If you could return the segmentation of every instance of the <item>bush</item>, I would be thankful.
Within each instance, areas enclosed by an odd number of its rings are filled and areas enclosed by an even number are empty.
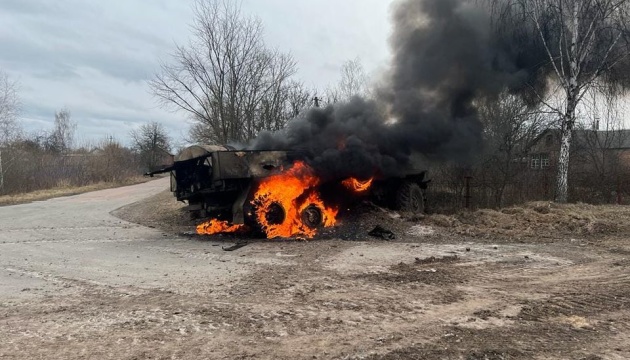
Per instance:
[[[0,191],[2,195],[22,193],[59,187],[68,187],[83,186],[101,182],[122,183],[142,174],[139,158],[134,152],[114,141],[105,141],[97,146],[73,150],[62,154],[57,152],[48,151],[35,140],[20,140],[7,145],[2,148],[2,153],[4,185]]]

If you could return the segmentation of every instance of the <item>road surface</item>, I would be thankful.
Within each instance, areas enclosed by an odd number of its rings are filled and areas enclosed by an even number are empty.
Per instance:
[[[30,297],[67,291],[67,282],[114,287],[136,286],[150,288],[166,288],[180,292],[199,291],[198,286],[191,290],[190,283],[198,282],[199,286],[211,287],[248,272],[251,265],[279,262],[272,257],[268,260],[259,257],[251,262],[247,259],[233,261],[238,256],[223,251],[216,243],[195,241],[123,221],[110,214],[113,210],[163,191],[168,187],[168,179],[161,179],[147,183],[15,206],[0,207],[0,263],[2,267],[0,278],[0,293],[5,299]]]

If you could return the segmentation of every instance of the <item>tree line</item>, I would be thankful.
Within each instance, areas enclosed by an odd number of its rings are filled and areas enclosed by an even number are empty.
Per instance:
[[[28,132],[21,126],[21,106],[18,90],[19,84],[0,69],[0,195],[15,194],[60,187],[78,187],[102,182],[124,184],[133,181],[145,172],[168,162],[171,149],[171,140],[161,123],[151,122],[144,124],[130,132],[131,142],[128,147],[110,136],[91,143],[78,144],[76,140],[77,123],[73,118],[69,109],[63,108],[55,112],[52,129]]]

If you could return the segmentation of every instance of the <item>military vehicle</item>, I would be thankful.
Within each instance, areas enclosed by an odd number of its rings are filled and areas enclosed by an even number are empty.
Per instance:
[[[186,148],[178,154],[173,165],[144,175],[151,176],[163,173],[170,173],[170,188],[177,200],[186,202],[192,218],[215,218],[235,224],[252,224],[257,222],[252,210],[252,196],[257,182],[291,167],[296,161],[304,160],[299,152],[285,151],[259,151],[237,150],[228,146],[206,145],[195,145]],[[424,211],[426,204],[426,190],[429,182],[426,178],[426,171],[411,169],[402,177],[376,178],[370,181],[370,190],[363,196],[368,196],[377,204],[398,210],[418,213]],[[304,212],[303,217],[311,227],[317,227],[322,218],[321,210],[310,205]],[[331,184],[323,184],[322,187],[329,187],[329,192],[339,192],[337,185],[345,179],[339,179]],[[276,209],[275,213],[278,218],[274,222],[281,222],[285,209]],[[340,194],[339,197],[357,198],[353,196]]]

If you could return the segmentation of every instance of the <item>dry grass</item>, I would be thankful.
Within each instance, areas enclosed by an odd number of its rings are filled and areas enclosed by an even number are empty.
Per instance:
[[[433,215],[426,218],[426,222],[449,230],[457,234],[478,237],[502,235],[515,239],[522,238],[551,238],[570,235],[584,236],[600,234],[611,234],[630,230],[630,206],[574,204],[557,204],[549,202],[532,202],[523,205],[497,210],[484,209],[471,212],[463,212],[453,215]]]
[[[63,183],[59,183],[57,187],[49,189],[17,194],[0,196],[0,206],[14,205],[28,203],[35,201],[41,201],[59,197],[69,196],[81,194],[89,192],[107,189],[137,184],[145,182],[153,179],[147,177],[137,176],[138,177],[133,177],[121,182],[101,182],[79,187],[70,185]]]

